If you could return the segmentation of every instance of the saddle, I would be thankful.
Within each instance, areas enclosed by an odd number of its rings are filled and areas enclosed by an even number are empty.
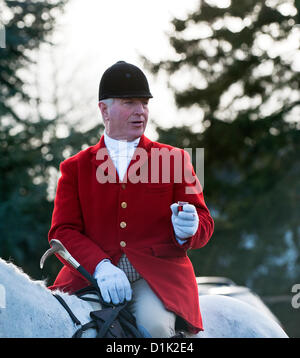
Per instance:
[[[84,331],[93,328],[98,332],[96,338],[146,338],[148,333],[143,332],[142,328],[137,326],[135,318],[127,308],[127,302],[116,306],[105,302],[102,298],[101,293],[93,286],[88,286],[73,293],[82,300],[96,302],[101,304],[102,309],[90,312],[91,321],[83,325],[81,323],[61,296],[57,294],[53,294],[55,298],[59,301],[66,310],[74,323],[79,327],[72,337],[73,338],[81,338]]]

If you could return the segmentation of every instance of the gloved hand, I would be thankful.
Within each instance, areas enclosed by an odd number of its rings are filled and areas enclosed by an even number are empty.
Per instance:
[[[112,302],[112,303],[116,305],[123,302],[125,298],[129,302],[132,296],[132,292],[130,284],[128,279],[125,273],[120,269],[116,266],[111,263],[109,259],[104,259],[97,265],[95,271],[93,275],[97,281],[103,300],[108,303]]]
[[[174,203],[170,206],[172,213],[171,219],[173,226],[176,240],[180,245],[184,244],[187,240],[184,240],[194,235],[198,228],[199,222],[199,218],[195,206],[190,204],[184,204],[182,210],[183,211],[178,212],[178,203]]]

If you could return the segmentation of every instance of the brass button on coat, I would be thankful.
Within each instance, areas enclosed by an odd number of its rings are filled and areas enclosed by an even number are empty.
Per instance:
[[[121,241],[120,244],[121,247],[125,247],[126,246],[126,242],[125,241]]]
[[[127,202],[122,202],[121,205],[122,208],[126,208],[127,206]]]
[[[126,222],[122,221],[120,224],[121,229],[122,228],[125,228],[127,226]]]

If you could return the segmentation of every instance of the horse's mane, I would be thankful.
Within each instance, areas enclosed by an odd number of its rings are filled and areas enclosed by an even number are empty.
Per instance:
[[[23,281],[27,283],[33,284],[44,289],[48,287],[47,286],[46,279],[42,280],[37,280],[32,278],[27,274],[23,271],[23,269],[17,266],[13,263],[12,259],[6,261],[1,258],[0,259],[0,279],[3,273],[3,278],[5,273],[14,280]],[[0,280],[0,285],[1,283],[1,278]]]

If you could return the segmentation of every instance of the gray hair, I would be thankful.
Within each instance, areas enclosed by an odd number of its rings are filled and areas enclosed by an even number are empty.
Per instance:
[[[105,104],[109,107],[113,104],[114,100],[114,98],[106,98],[108,99],[103,99],[98,102],[103,102]]]
[[[108,108],[113,104],[114,100],[114,98],[106,98],[108,99],[103,99],[98,102],[99,103],[104,103],[107,107]],[[102,117],[105,124],[105,120],[102,112]]]

